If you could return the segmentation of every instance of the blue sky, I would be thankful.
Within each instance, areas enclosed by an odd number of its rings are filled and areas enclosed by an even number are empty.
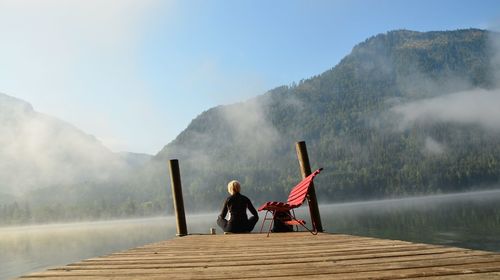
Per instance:
[[[278,86],[289,84],[321,73],[333,67],[358,43],[374,35],[396,29],[423,31],[471,28],[496,29],[500,22],[500,1],[437,1],[389,1],[361,0],[339,1],[298,1],[124,0],[0,0],[0,92],[23,99],[31,103],[37,111],[60,118],[95,136],[113,151],[144,152],[154,154],[171,141],[198,115],[211,107],[245,100]]]

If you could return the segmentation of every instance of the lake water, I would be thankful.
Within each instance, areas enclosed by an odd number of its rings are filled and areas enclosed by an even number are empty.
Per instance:
[[[320,206],[321,217],[325,231],[429,243],[500,252],[500,190],[435,196],[324,205]],[[28,273],[66,264],[92,257],[105,255],[114,252],[162,240],[175,238],[175,221],[171,216],[145,219],[49,225],[0,228],[0,279],[8,279]],[[216,213],[201,215],[192,215],[187,217],[189,233],[208,233],[210,227],[215,227],[220,232],[215,223]],[[306,215],[308,207],[302,207],[297,215]],[[260,221],[255,229],[260,229]]]

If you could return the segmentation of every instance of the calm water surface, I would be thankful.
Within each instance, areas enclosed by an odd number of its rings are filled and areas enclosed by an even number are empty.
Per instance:
[[[359,235],[444,245],[467,248],[500,252],[500,190],[413,198],[327,205],[321,207],[322,220],[327,223],[325,229],[329,232],[345,233]]]
[[[327,232],[342,233],[447,245],[500,252],[500,190],[491,191],[424,197],[324,205],[320,206],[323,225]],[[175,220],[171,217],[100,222],[0,228],[0,279],[6,279],[49,268],[146,244],[175,237]],[[189,233],[208,233],[210,227],[216,227],[215,223],[216,213],[187,217]],[[307,207],[302,207],[297,215],[306,215]]]
[[[0,228],[0,279],[9,279],[32,272],[44,270],[50,267],[59,266],[96,256],[100,256],[154,242],[174,238],[176,233],[175,220],[172,216],[156,218],[80,223]],[[208,232],[214,215],[209,220],[206,216],[190,216],[186,219],[191,223],[188,227],[188,231],[193,233]]]

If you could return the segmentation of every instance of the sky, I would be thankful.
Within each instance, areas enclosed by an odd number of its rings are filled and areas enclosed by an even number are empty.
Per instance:
[[[32,104],[36,111],[59,118],[94,136],[111,150],[155,154],[176,137],[195,118],[204,111],[216,106],[244,101],[279,86],[288,85],[321,73],[335,66],[357,44],[372,36],[392,30],[405,29],[420,31],[451,30],[467,28],[498,29],[500,21],[500,1],[461,0],[364,0],[275,0],[232,1],[198,0],[0,0],[0,92],[22,99]]]

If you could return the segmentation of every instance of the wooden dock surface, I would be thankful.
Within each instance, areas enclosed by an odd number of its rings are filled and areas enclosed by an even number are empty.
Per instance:
[[[500,279],[500,254],[496,253],[433,245],[346,235],[321,233],[316,236],[306,233],[272,233],[269,238],[264,234],[191,235],[148,245],[101,257],[89,259],[62,267],[28,275],[21,278],[66,279],[219,279],[251,279],[255,278],[274,279],[457,279]]]

